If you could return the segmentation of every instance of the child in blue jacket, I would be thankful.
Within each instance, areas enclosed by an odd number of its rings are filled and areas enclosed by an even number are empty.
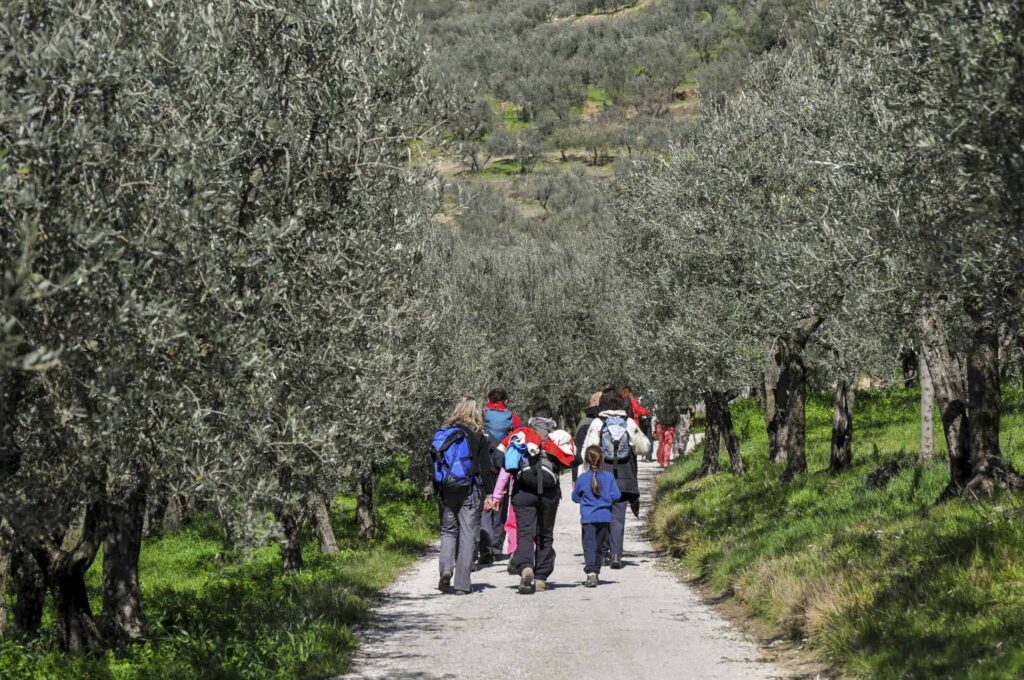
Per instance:
[[[601,566],[602,548],[610,539],[610,524],[612,517],[612,505],[621,499],[621,493],[612,473],[602,470],[603,454],[599,446],[591,446],[586,450],[585,461],[589,469],[577,478],[572,495],[573,501],[580,504],[580,510],[582,529],[582,541],[585,560],[586,587],[597,587]]]

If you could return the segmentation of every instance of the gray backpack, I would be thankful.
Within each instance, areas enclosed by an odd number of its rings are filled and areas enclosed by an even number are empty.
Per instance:
[[[600,446],[605,462],[610,464],[623,463],[629,460],[631,456],[631,447],[626,419],[619,416],[607,416],[602,419],[602,424],[600,440]]]

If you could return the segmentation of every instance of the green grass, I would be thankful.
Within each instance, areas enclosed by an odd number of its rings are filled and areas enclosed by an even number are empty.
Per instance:
[[[780,482],[781,469],[767,463],[767,440],[761,415],[752,401],[735,405],[734,417],[749,475],[739,480],[727,473],[692,482],[702,450],[677,463],[658,480],[651,528],[687,571],[704,581],[714,593],[732,597],[784,635],[800,640],[846,675],[876,678],[1007,678],[1024,676],[1024,499],[1007,495],[982,504],[934,503],[949,478],[945,461],[905,468],[886,488],[873,490],[863,484],[867,473],[902,450],[916,455],[918,447],[918,394],[910,389],[877,393],[859,393],[855,423],[855,466],[834,479],[821,473],[828,465],[831,405],[823,398],[812,398],[808,407],[808,454],[811,473],[787,486]],[[1018,469],[1024,468],[1024,395],[1010,389],[1004,399],[1002,445]],[[936,448],[945,453],[940,434]]]
[[[611,100],[610,96],[606,90],[593,84],[588,84],[587,89],[587,101],[590,102],[607,106],[611,104]]]
[[[365,620],[374,597],[435,537],[433,505],[406,497],[386,499],[379,507],[383,538],[369,545],[355,538],[354,501],[342,498],[332,508],[341,553],[321,556],[313,539],[303,548],[307,568],[297,576],[283,577],[277,546],[262,548],[243,564],[223,564],[216,526],[204,517],[183,531],[145,541],[139,570],[146,615],[151,628],[151,641],[94,657],[71,657],[54,651],[57,633],[49,611],[41,638],[32,642],[0,641],[0,678],[64,679],[79,678],[145,679],[150,678],[272,678],[327,677],[343,672],[356,646],[350,626]],[[99,593],[101,557],[88,575],[91,593]],[[93,603],[94,612],[99,610],[98,597]]]

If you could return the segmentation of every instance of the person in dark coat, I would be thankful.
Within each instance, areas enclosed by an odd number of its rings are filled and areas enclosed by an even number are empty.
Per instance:
[[[610,546],[611,557],[610,566],[614,569],[621,569],[627,506],[631,507],[635,515],[639,515],[639,485],[637,471],[637,458],[649,454],[652,445],[634,420],[627,417],[623,397],[615,392],[603,392],[600,401],[600,412],[590,425],[584,444],[583,451],[595,445],[603,449],[602,436],[606,421],[613,419],[624,420],[630,446],[630,454],[627,460],[619,461],[609,460],[607,452],[605,452],[605,469],[612,473],[621,492],[621,499],[612,506]]]
[[[575,448],[578,453],[585,451],[584,444],[590,425],[600,412],[600,405],[601,392],[595,392],[591,396],[583,418],[579,422],[574,438]],[[572,480],[575,484],[578,478],[580,465],[574,465],[572,469]]]

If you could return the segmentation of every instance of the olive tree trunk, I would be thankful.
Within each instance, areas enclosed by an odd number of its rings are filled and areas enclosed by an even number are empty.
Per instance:
[[[101,624],[105,635],[114,640],[133,641],[143,639],[148,634],[143,612],[141,589],[139,582],[139,564],[147,506],[144,485],[140,484],[128,494],[122,502],[108,504],[106,508],[106,523],[104,540]]]
[[[357,524],[357,534],[360,539],[367,540],[373,540],[376,535],[376,520],[374,502],[373,478],[369,475],[362,475],[358,480],[356,516]]]
[[[33,555],[16,545],[12,555],[11,569],[15,594],[15,600],[12,608],[14,629],[18,634],[31,637],[37,634],[41,625],[47,589],[46,578]]]
[[[337,540],[331,522],[330,512],[324,495],[317,492],[309,495],[309,514],[322,554],[334,554],[338,552]]]
[[[940,496],[942,500],[960,495],[970,478],[970,429],[967,417],[966,391],[960,367],[952,355],[947,344],[941,318],[935,309],[924,309],[919,317],[922,351],[931,377],[943,427],[944,435],[947,446],[950,471],[950,481]]]
[[[705,407],[705,420],[704,453],[701,466],[697,473],[696,478],[701,478],[715,474],[719,471],[720,435],[720,419],[715,412],[718,407],[714,393],[709,393],[704,395]]]
[[[769,460],[773,465],[785,461],[785,455],[779,444],[779,436],[780,422],[779,413],[776,403],[776,396],[778,377],[777,368],[773,366],[765,370],[761,387],[757,392],[758,397],[765,422],[768,439],[769,453]]]
[[[92,612],[85,581],[85,574],[91,566],[99,549],[99,528],[101,511],[97,504],[91,504],[84,511],[80,520],[66,531],[60,546],[50,543],[32,542],[31,550],[43,572],[52,597],[61,648],[67,652],[80,653],[95,651],[101,648],[103,640]]]
[[[923,351],[918,357],[919,364],[918,373],[920,385],[920,407],[921,411],[920,424],[920,437],[919,460],[923,462],[932,462],[935,457],[934,412],[935,390]]]
[[[978,313],[971,313],[973,327],[972,342],[967,364],[968,394],[968,419],[970,435],[970,478],[960,493],[967,498],[989,497],[999,488],[1018,490],[1024,488],[1024,481],[1002,455],[999,442],[1000,428],[1000,391],[998,358],[999,344],[998,327],[989,319]]]
[[[280,543],[280,549],[283,570],[286,575],[293,575],[301,571],[304,565],[302,553],[302,543],[301,536],[304,517],[298,504],[287,503],[281,505],[277,512],[277,518],[282,530],[282,537]]]
[[[806,372],[801,352],[802,346],[788,339],[780,339],[776,351],[776,361],[779,368],[779,377],[775,393],[776,407],[778,411],[779,426],[778,439],[780,449],[787,462],[782,478],[786,483],[807,470],[805,439]]]
[[[829,474],[837,474],[851,465],[852,459],[853,417],[855,394],[855,385],[853,379],[844,377],[838,380],[835,390],[834,410],[832,422],[832,427]]]
[[[725,392],[721,392],[716,395],[717,402],[716,413],[718,421],[720,436],[724,441],[730,457],[732,474],[738,477],[746,476],[745,467],[741,455],[740,441],[735,433],[729,405],[730,395]]]

